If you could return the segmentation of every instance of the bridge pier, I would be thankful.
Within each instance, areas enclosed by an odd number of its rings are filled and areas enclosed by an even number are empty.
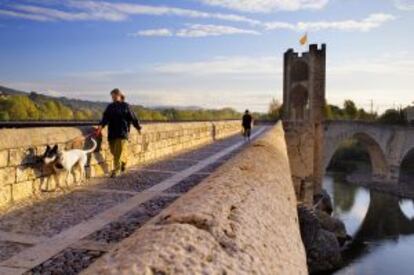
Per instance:
[[[398,183],[399,182],[400,172],[400,165],[392,165],[390,168],[389,174],[389,178],[390,182],[394,183]]]

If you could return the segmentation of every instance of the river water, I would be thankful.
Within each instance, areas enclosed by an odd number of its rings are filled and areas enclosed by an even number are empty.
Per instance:
[[[414,201],[409,199],[401,199],[395,196],[377,192],[346,183],[338,177],[326,176],[324,180],[324,187],[332,197],[334,208],[334,215],[345,223],[348,233],[353,237],[353,241],[346,248],[343,253],[346,266],[332,274],[338,275],[386,275],[390,274],[401,275],[414,275]]]

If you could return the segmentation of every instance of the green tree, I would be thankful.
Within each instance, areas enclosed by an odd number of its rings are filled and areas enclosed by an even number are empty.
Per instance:
[[[358,110],[355,104],[352,100],[345,100],[344,105],[344,111],[347,118],[353,120],[357,118],[358,116]]]
[[[74,118],[74,115],[72,110],[68,107],[57,101],[56,103],[59,111],[59,119],[68,120],[70,120]]]
[[[389,109],[385,111],[385,113],[380,116],[378,120],[382,123],[391,124],[403,125],[407,124],[407,120],[404,112],[402,111],[404,110]]]
[[[41,106],[40,105],[41,115],[41,119],[48,120],[55,120],[59,119],[59,109],[55,102],[56,101],[48,100]]]
[[[358,110],[358,120],[371,121],[376,120],[377,118],[377,114],[375,113],[369,113],[367,112],[362,108]]]
[[[325,119],[328,120],[332,120],[334,119],[334,115],[332,110],[331,105],[325,104],[324,113]]]
[[[2,109],[7,111],[10,120],[35,120],[39,119],[39,112],[37,107],[28,97],[24,96],[10,96],[1,100]]]
[[[269,103],[268,115],[269,119],[273,121],[275,121],[279,119],[280,118],[281,106],[280,102],[277,100],[273,98],[270,104]]]
[[[342,120],[347,119],[344,113],[344,109],[343,111],[340,107],[333,105],[329,105],[330,108],[332,113],[332,119],[337,120]]]
[[[87,110],[77,110],[73,113],[75,121],[76,120],[87,120],[92,119],[93,113],[91,111]]]
[[[0,111],[0,121],[6,121],[10,120],[10,116],[9,116],[8,112],[4,111]]]

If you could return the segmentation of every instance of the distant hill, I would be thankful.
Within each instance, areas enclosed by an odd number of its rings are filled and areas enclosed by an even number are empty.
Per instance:
[[[184,106],[168,105],[164,105],[162,106],[153,106],[152,109],[157,110],[165,110],[169,109],[182,110],[189,110],[194,111],[199,110],[203,110],[204,108],[197,106]]]
[[[0,86],[0,121],[19,120],[81,120],[100,119],[100,118],[108,103],[66,98],[68,97],[55,97],[46,95],[36,92],[26,92],[2,86]],[[152,121],[176,121],[209,120],[234,119],[240,118],[241,114],[230,108],[226,108],[215,110],[208,110],[195,106],[184,107],[164,106],[153,108],[147,108],[137,105],[131,106],[141,120]]]
[[[0,95],[27,95],[28,93],[21,91],[20,91],[13,89],[2,86],[0,86]]]
[[[68,97],[55,97],[46,95],[33,91],[29,93],[23,91],[17,90],[2,86],[0,86],[0,94],[14,96],[27,96],[35,102],[39,103],[43,103],[48,100],[56,100],[69,107],[77,109],[87,108],[98,109],[104,109],[108,103],[83,100],[67,98]]]

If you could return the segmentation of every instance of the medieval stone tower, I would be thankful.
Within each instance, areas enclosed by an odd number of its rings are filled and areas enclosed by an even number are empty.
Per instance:
[[[301,55],[290,49],[284,54],[284,86],[283,109],[283,119],[294,184],[299,199],[310,203],[314,193],[319,193],[321,189],[322,177],[322,156],[323,126],[325,103],[326,69],[326,46],[324,43],[320,49],[315,45],[310,45],[309,50]]]

